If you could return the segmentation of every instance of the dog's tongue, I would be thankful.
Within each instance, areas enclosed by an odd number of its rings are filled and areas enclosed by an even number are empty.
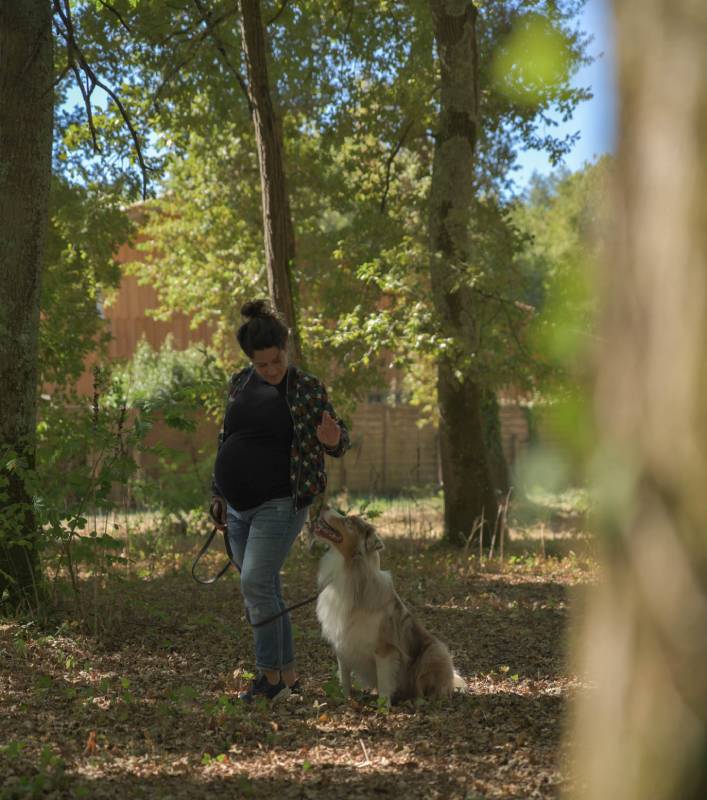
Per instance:
[[[315,530],[316,535],[331,541],[334,542],[341,542],[343,538],[341,534],[335,530],[324,521],[320,519],[317,523]]]

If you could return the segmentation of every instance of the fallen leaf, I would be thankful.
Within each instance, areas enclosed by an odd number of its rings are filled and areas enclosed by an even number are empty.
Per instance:
[[[84,752],[84,755],[90,756],[95,754],[97,748],[96,731],[92,729],[89,733]]]

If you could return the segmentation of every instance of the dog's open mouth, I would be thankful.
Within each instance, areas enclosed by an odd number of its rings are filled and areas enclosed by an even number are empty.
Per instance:
[[[342,542],[343,536],[331,526],[322,518],[320,517],[317,522],[315,529],[315,534],[320,537],[336,543]]]

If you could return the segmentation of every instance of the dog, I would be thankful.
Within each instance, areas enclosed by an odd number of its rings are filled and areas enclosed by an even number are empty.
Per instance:
[[[456,688],[465,688],[464,681],[455,670],[448,648],[418,622],[395,591],[390,573],[380,569],[380,551],[384,546],[373,526],[359,516],[344,516],[328,508],[323,508],[315,529],[316,535],[330,544],[329,551],[321,558],[318,579],[320,589],[316,610],[324,638],[332,644],[337,658],[341,685],[345,696],[351,697],[352,672],[366,689],[377,689],[379,697],[391,703],[417,698],[448,698]]]

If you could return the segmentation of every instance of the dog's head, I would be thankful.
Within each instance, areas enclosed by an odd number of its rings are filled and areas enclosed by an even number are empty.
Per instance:
[[[318,537],[327,541],[348,561],[373,558],[379,563],[378,553],[383,547],[383,543],[372,525],[359,516],[344,516],[329,508],[324,508],[321,513],[315,531]]]

